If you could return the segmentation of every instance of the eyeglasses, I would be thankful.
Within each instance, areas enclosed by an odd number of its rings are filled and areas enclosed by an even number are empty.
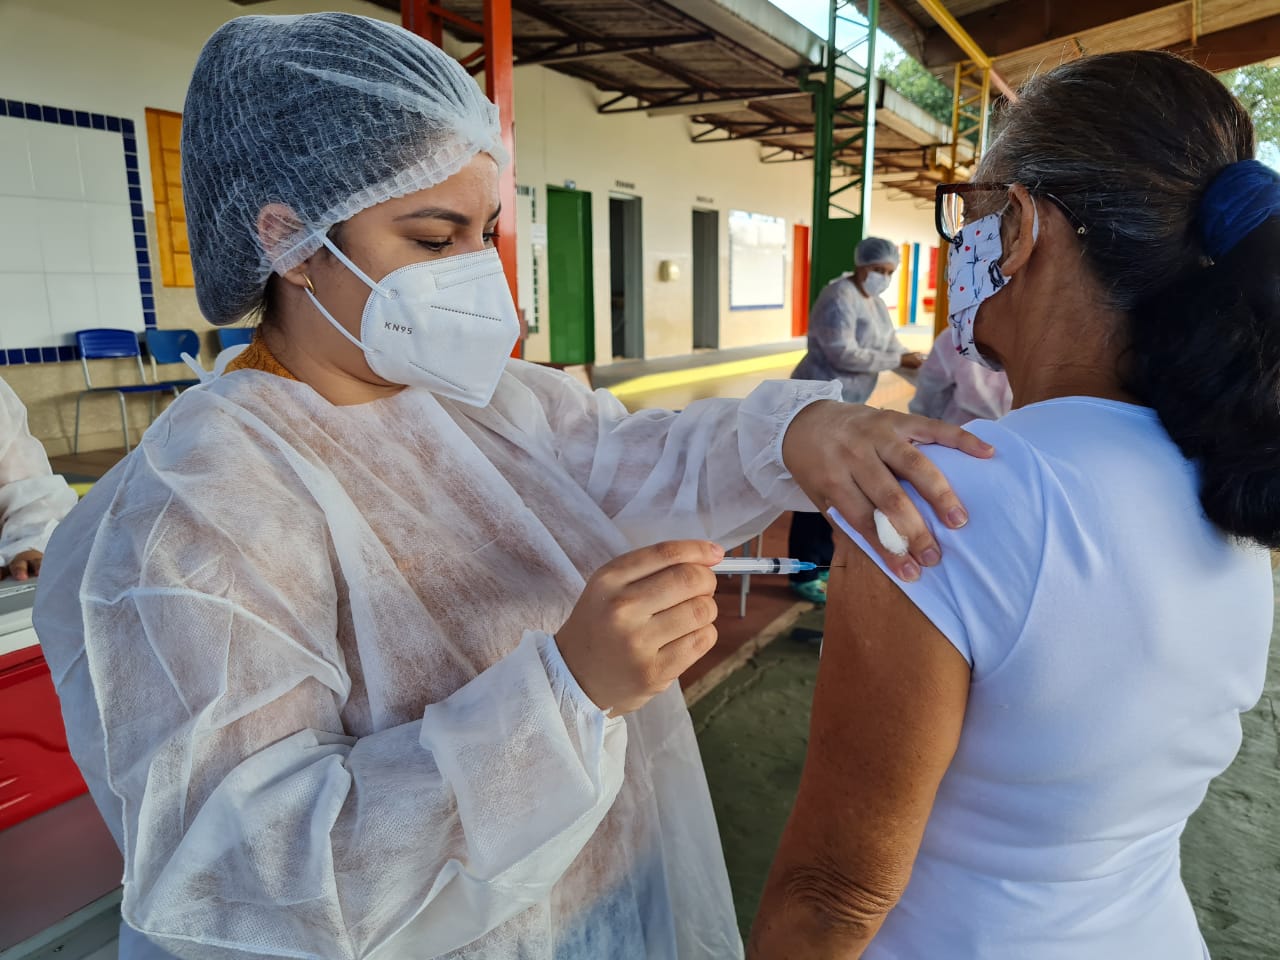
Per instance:
[[[936,188],[935,221],[938,233],[950,243],[954,243],[965,225],[1003,209],[1000,199],[992,196],[996,192],[1007,193],[1012,184],[991,182],[941,184]],[[1089,229],[1067,206],[1061,199],[1047,192],[1039,192],[1032,195],[1048,200],[1060,209],[1075,229],[1077,234],[1083,236]]]

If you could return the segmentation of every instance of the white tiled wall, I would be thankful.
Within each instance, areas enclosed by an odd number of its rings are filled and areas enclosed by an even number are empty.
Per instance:
[[[0,116],[0,350],[72,344],[75,330],[98,326],[143,330],[144,324],[129,193],[120,133]]]

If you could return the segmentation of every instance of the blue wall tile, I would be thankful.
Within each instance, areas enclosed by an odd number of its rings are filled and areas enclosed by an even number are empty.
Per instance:
[[[8,363],[12,365],[19,365],[25,363],[25,359],[22,350],[11,349],[6,351]]]
[[[31,363],[37,363],[41,362],[40,348],[26,348],[24,351],[26,362]]]
[[[106,119],[104,115],[96,113],[92,113],[90,116],[93,129],[102,130],[106,130]]]
[[[0,116],[8,116],[8,100],[0,100]]]
[[[42,118],[45,122],[54,123],[58,123],[59,121],[57,109],[51,106],[42,106]]]
[[[57,347],[40,347],[41,362],[50,363],[58,362]]]
[[[90,116],[88,112],[84,111],[75,111],[75,122],[77,127],[90,127]]]
[[[42,116],[39,105],[28,103],[25,106],[25,110],[26,118],[32,120],[41,120]]]
[[[75,347],[63,345],[56,348],[59,362],[70,362],[75,360]]]

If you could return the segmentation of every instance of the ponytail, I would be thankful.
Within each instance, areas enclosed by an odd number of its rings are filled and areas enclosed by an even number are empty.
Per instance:
[[[1199,472],[1201,504],[1209,520],[1227,533],[1280,550],[1280,217],[1272,216],[1247,233],[1226,253],[1132,310],[1131,343],[1127,376],[1129,390],[1156,410],[1166,431]]]

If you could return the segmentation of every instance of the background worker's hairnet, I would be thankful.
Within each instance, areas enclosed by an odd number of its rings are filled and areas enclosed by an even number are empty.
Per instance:
[[[214,324],[233,323],[257,306],[270,273],[290,271],[316,251],[329,228],[376,204],[439,184],[483,151],[506,163],[497,111],[459,62],[423,39],[389,23],[339,12],[298,16],[246,16],[229,21],[212,36],[199,57],[186,98],[181,144],[184,199],[197,296],[202,312]],[[266,250],[259,236],[258,218],[267,204],[283,204],[296,216]]]
[[[900,263],[900,254],[896,245],[886,239],[874,237],[868,237],[861,241],[855,249],[855,266],[859,267],[883,263],[893,264],[896,268]]]

